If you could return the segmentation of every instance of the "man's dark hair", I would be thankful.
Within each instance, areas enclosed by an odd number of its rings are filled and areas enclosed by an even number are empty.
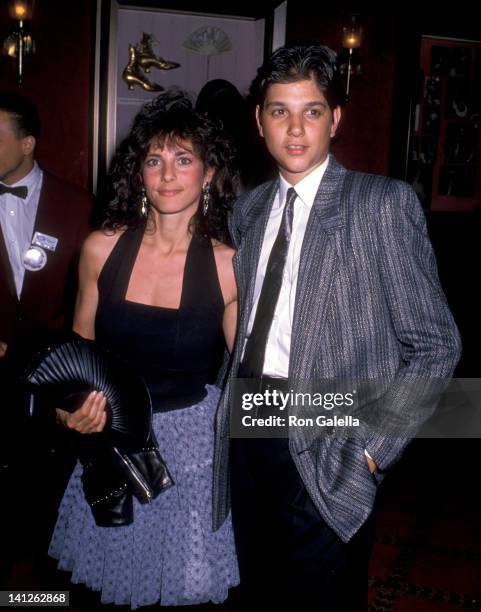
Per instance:
[[[38,112],[36,107],[32,100],[23,95],[16,92],[0,92],[0,111],[6,112],[12,116],[14,129],[18,138],[24,138],[28,136],[32,136],[38,141],[40,134],[40,130],[41,124]]]
[[[327,46],[315,44],[311,45],[285,46],[278,49],[268,58],[258,70],[250,88],[250,94],[254,102],[262,108],[266,97],[268,87],[275,83],[290,83],[308,79],[312,79],[326,98],[331,110],[344,103],[344,96],[342,83],[336,61],[337,56],[335,52]]]
[[[230,240],[227,225],[227,215],[236,197],[238,181],[238,173],[235,163],[235,149],[229,136],[224,132],[220,123],[212,120],[205,115],[195,111],[189,97],[179,89],[172,88],[143,106],[135,118],[130,133],[119,146],[112,162],[107,187],[106,204],[100,214],[101,228],[108,230],[137,226],[144,222],[140,214],[139,204],[142,194],[142,167],[152,141],[162,146],[184,141],[191,143],[195,154],[200,158],[205,168],[212,168],[214,173],[210,183],[210,203],[207,214],[202,213],[201,206],[191,221],[191,230],[193,234],[207,236],[228,244]]]

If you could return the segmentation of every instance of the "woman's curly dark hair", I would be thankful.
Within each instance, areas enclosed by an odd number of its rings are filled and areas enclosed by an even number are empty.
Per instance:
[[[238,172],[234,165],[235,159],[235,151],[233,143],[223,131],[220,124],[195,111],[189,97],[181,90],[171,89],[145,105],[135,117],[130,133],[119,146],[112,161],[107,188],[106,206],[100,213],[101,227],[106,230],[136,227],[146,222],[140,212],[140,202],[142,195],[142,169],[150,144],[153,138],[161,144],[168,142],[176,142],[184,140],[192,143],[194,153],[199,156],[205,168],[214,168],[214,173],[210,183],[210,202],[207,213],[203,214],[201,205],[192,219],[190,229],[193,234],[205,236],[230,244],[227,222],[227,215],[235,198],[238,187]]]

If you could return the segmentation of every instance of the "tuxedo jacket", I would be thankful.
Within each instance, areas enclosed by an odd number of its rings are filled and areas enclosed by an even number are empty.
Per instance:
[[[409,441],[409,437],[389,434],[390,430],[398,432],[404,423],[412,429],[413,420],[420,423],[430,416],[435,407],[432,393],[410,388],[409,381],[443,379],[451,377],[460,354],[460,338],[439,282],[434,254],[427,233],[423,211],[412,188],[401,181],[346,170],[331,156],[314,201],[306,229],[299,264],[289,362],[289,380],[307,380],[378,379],[383,381],[377,428],[362,428],[352,437],[337,435],[314,436],[308,427],[289,427],[289,446],[292,458],[313,502],[328,525],[345,541],[350,540],[371,513],[380,477],[370,474],[364,451],[368,451],[382,473],[398,460]],[[235,204],[230,225],[236,251],[233,262],[238,288],[238,331],[226,385],[217,412],[215,426],[213,523],[216,530],[229,513],[229,449],[232,388],[242,354],[252,305],[257,268],[265,230],[278,185],[276,179],[242,195]]]
[[[44,268],[34,272],[26,270],[20,299],[18,299],[13,276],[2,232],[0,227],[0,339],[10,345],[17,340],[23,340],[31,334],[51,327],[57,328],[62,326],[66,315],[71,316],[76,286],[78,258],[81,245],[89,230],[89,223],[91,212],[91,199],[87,192],[60,179],[45,171],[44,172],[34,230],[59,239],[55,252],[47,251],[47,261]]]

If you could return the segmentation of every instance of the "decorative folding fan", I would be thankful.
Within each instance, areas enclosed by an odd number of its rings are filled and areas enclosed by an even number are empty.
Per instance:
[[[26,385],[32,393],[47,401],[49,405],[71,411],[77,409],[92,390],[102,391],[107,400],[108,420],[103,432],[112,444],[123,447],[140,448],[147,442],[150,432],[152,413],[150,394],[143,379],[130,370],[127,365],[93,342],[76,335],[66,341],[50,343],[47,347],[40,350],[26,369],[22,378]]]
[[[206,71],[205,80],[209,81],[210,65],[210,60],[212,56],[218,55],[232,50],[232,44],[227,34],[220,28],[216,26],[202,26],[190,34],[184,42],[183,47],[194,53],[205,56],[206,60]]]
[[[232,44],[227,34],[220,28],[216,26],[204,26],[199,28],[190,34],[183,44],[184,48],[199,54],[206,55],[216,55],[222,53],[227,52],[232,50]]]

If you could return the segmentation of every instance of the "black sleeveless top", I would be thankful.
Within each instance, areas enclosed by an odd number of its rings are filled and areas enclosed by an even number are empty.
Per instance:
[[[105,263],[98,279],[99,300],[95,322],[95,333],[96,341],[124,359],[144,378],[151,394],[154,412],[187,407],[200,401],[206,394],[205,384],[214,382],[221,363],[225,344],[222,327],[224,305],[211,241],[194,235],[187,251],[179,309],[157,307],[125,300],[131,274],[141,243],[145,226],[123,232]]]

